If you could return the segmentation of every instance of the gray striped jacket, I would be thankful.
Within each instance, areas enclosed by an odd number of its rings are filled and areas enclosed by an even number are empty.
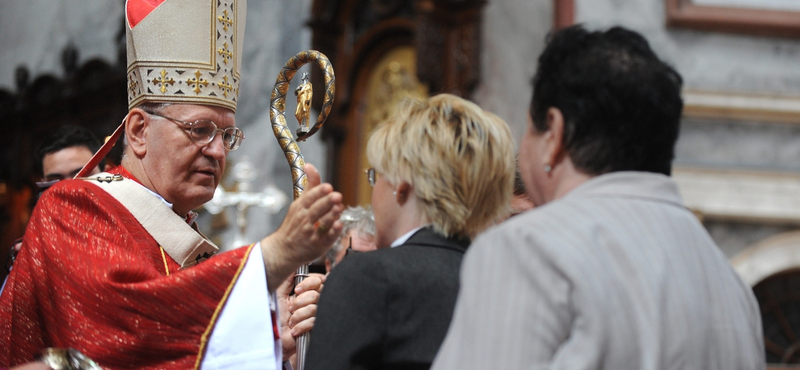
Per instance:
[[[619,172],[596,177],[574,189],[563,198],[514,218],[482,234],[467,251],[461,270],[461,287],[453,319],[445,341],[433,365],[435,370],[450,369],[610,369],[700,369],[704,370],[765,369],[764,349],[759,308],[751,289],[743,283],[695,216],[683,206],[676,184],[667,176],[637,172]]]

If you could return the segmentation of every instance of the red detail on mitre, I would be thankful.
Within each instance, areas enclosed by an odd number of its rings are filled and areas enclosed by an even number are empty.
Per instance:
[[[134,28],[138,23],[148,16],[151,12],[166,0],[128,0],[126,6],[126,13],[130,28]]]

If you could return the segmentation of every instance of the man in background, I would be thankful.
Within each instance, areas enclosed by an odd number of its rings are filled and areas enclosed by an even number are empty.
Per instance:
[[[51,185],[56,181],[73,178],[89,161],[102,144],[89,129],[80,126],[66,125],[60,127],[43,142],[37,154],[37,165],[41,165],[42,181],[41,185]],[[105,163],[103,162],[89,174],[98,174]]]
[[[58,181],[73,178],[92,157],[95,152],[100,148],[101,143],[91,131],[83,127],[70,125],[65,125],[58,128],[55,132],[51,133],[41,145],[36,154],[35,164],[42,176],[42,180],[36,183],[40,193],[47,189]],[[14,261],[21,248],[23,238],[20,238],[13,243],[5,267],[9,272]],[[103,166],[103,161],[99,166],[92,170],[90,174],[97,174]],[[5,286],[6,276],[0,289],[0,293]]]

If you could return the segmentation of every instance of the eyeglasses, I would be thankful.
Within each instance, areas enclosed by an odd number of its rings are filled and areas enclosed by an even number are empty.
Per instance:
[[[231,127],[224,129],[219,129],[213,121],[202,119],[192,122],[188,122],[168,117],[152,112],[147,112],[148,114],[162,118],[189,126],[190,136],[194,141],[205,145],[212,142],[215,137],[217,132],[221,132],[224,147],[229,151],[233,151],[239,148],[242,141],[245,137],[243,133],[239,128]]]
[[[367,177],[368,182],[371,187],[374,187],[376,182],[377,176],[376,170],[373,168],[369,168],[364,170],[365,173]]]

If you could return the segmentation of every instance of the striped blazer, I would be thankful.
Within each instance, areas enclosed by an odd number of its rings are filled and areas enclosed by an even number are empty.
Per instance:
[[[706,370],[765,369],[764,348],[759,308],[751,289],[741,280],[695,216],[683,206],[676,184],[667,176],[637,172],[617,172],[596,177],[574,189],[564,197],[512,219],[482,234],[467,252],[461,270],[461,286],[453,319],[444,343],[434,362],[433,369],[610,369],[701,369]]]

